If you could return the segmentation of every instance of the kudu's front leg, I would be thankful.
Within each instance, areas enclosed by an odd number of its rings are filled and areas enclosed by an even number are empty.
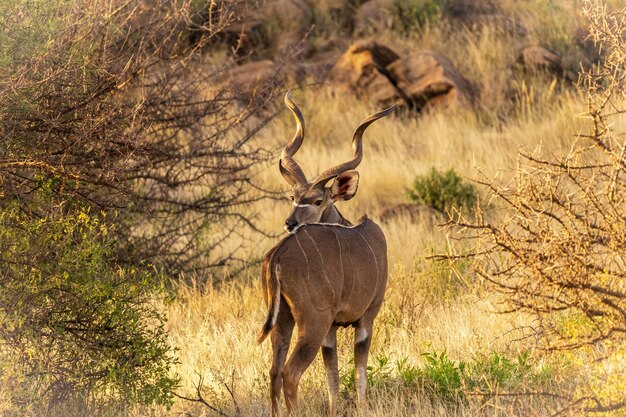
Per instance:
[[[364,409],[366,405],[367,375],[367,365],[372,333],[372,323],[359,323],[355,328],[354,356],[355,370],[355,383],[357,394],[357,407],[360,409]]]
[[[337,326],[333,325],[329,331],[322,345],[322,353],[326,371],[329,399],[329,413],[330,417],[336,417],[336,409],[339,392],[339,383],[338,362],[336,340],[336,334]]]

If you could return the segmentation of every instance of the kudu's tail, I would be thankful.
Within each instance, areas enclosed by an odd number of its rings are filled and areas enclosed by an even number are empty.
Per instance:
[[[278,265],[274,268],[271,261],[263,263],[262,270],[262,278],[265,284],[264,286],[267,292],[266,294],[266,298],[268,306],[268,312],[266,320],[262,328],[257,340],[259,344],[263,342],[274,326],[276,322],[279,310],[281,294],[280,289],[280,282],[277,275],[280,265]]]

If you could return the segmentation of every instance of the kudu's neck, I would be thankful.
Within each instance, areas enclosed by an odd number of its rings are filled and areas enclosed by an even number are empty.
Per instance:
[[[353,224],[345,218],[338,210],[334,205],[332,205],[325,209],[320,220],[321,223],[339,224],[346,226],[350,226]]]

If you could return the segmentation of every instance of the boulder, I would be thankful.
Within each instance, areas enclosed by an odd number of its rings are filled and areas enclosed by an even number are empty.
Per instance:
[[[403,58],[388,47],[372,41],[359,41],[351,46],[341,57],[336,64],[331,74],[334,81],[351,89],[357,96],[375,101],[378,106],[388,106],[396,102],[408,108],[419,112],[458,105],[469,106],[473,105],[475,94],[474,88],[454,67],[448,58],[438,53],[426,50],[417,51]]]
[[[541,46],[528,46],[521,49],[516,60],[516,63],[526,70],[535,71],[544,71],[556,76],[572,82],[576,81],[576,76],[570,71],[564,69],[561,58],[553,52]]]
[[[383,68],[400,58],[400,55],[391,49],[374,41],[362,41],[355,42],[340,58],[333,69],[333,75],[337,80],[348,81],[356,81],[374,69],[379,68]]]
[[[350,33],[353,31],[354,19],[354,13],[356,9],[356,5],[363,0],[308,0],[309,4],[313,4],[313,7],[319,16],[326,16],[326,20],[332,22],[334,30],[343,33]]]
[[[538,46],[527,46],[520,50],[516,62],[526,68],[534,70],[546,70],[553,73],[562,73],[563,69],[561,59],[559,56],[545,48]]]
[[[492,0],[448,0],[443,8],[442,13],[445,18],[450,21],[478,31],[485,27],[491,27],[509,34],[520,36],[524,36],[528,34],[528,30],[519,19],[512,16],[503,11],[498,1]]]
[[[358,41],[351,46],[339,59],[331,72],[331,79],[338,84],[346,87],[361,98],[368,98],[380,103],[387,103],[399,94],[384,74],[387,66],[401,58],[396,52],[385,46],[373,41]]]
[[[303,0],[266,0],[263,4],[256,12],[256,17],[267,25],[275,28],[269,31],[284,32],[306,32],[313,24],[313,13],[309,5]]]
[[[474,105],[474,88],[454,67],[451,61],[441,54],[427,50],[420,50],[387,66],[389,77],[394,80],[398,88],[405,95],[396,98],[406,101],[409,107],[421,112],[441,108],[449,108],[457,105],[468,106]]]
[[[237,93],[243,95],[250,94],[261,87],[268,84],[276,74],[276,68],[274,62],[270,60],[263,60],[259,61],[254,61],[234,67],[228,74],[224,74],[225,78],[223,81],[226,81],[231,88]]]
[[[294,59],[301,60],[310,57],[312,50],[308,39],[305,35],[298,31],[291,31],[289,32],[284,32],[279,34],[272,40],[274,52],[272,56],[277,56],[286,59]]]
[[[287,78],[295,83],[295,84],[302,85],[312,82],[317,83],[321,83],[326,81],[338,57],[336,52],[332,51],[328,52],[315,54],[315,59],[311,60],[292,62],[287,63],[284,67],[284,71]]]

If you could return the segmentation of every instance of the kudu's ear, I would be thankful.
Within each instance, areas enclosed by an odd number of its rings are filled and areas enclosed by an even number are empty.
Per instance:
[[[355,170],[349,170],[338,175],[334,180],[330,188],[330,195],[333,200],[342,200],[346,201],[352,198],[356,193],[358,187],[359,173]]]

